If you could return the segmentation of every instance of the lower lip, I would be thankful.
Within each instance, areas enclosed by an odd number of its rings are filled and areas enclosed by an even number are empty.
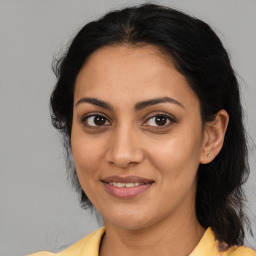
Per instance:
[[[104,182],[105,190],[106,188],[107,192],[113,196],[120,198],[130,198],[135,196],[143,192],[149,188],[152,184],[153,183],[144,184],[137,186],[126,188],[128,187],[116,187],[107,183]]]

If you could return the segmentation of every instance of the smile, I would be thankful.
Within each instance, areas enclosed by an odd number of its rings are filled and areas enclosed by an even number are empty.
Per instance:
[[[141,183],[123,183],[109,182],[109,184],[115,187],[119,187],[120,188],[124,187],[129,188],[141,185]]]
[[[122,177],[118,176],[110,176],[112,177],[107,177],[101,180],[107,193],[111,194],[110,195],[121,199],[130,198],[134,197],[143,192],[149,189],[154,182],[153,180],[146,179],[141,177],[135,176]]]

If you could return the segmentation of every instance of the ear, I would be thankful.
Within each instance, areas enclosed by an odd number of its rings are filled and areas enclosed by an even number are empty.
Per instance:
[[[224,142],[224,139],[229,120],[229,116],[227,112],[223,109],[216,114],[216,115],[214,120],[206,123],[204,129],[204,137],[200,159],[200,163],[202,164],[206,164],[211,162],[218,154],[220,152]]]

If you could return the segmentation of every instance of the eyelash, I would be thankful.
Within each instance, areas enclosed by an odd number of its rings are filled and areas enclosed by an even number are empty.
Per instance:
[[[147,126],[153,129],[163,129],[170,126],[174,123],[176,123],[176,122],[175,118],[166,114],[158,113],[160,114],[155,114],[147,119],[142,125],[143,127]],[[105,116],[100,113],[92,113],[82,117],[81,122],[88,128],[95,129],[99,129],[104,128],[111,125],[111,122]],[[161,125],[149,125],[145,123],[147,123],[151,120],[158,118],[164,118],[167,120],[167,124]],[[102,125],[92,125],[88,124],[89,117],[90,118],[92,118],[93,116],[93,122],[95,122],[95,118],[97,117],[104,118],[102,119],[106,122]],[[108,122],[108,124],[104,124],[107,122]]]
[[[86,115],[82,117],[81,121],[85,126],[93,129],[98,129],[103,127],[101,126],[105,126],[105,124],[101,125],[90,125],[87,123],[89,118],[90,118],[94,117],[95,120],[95,117],[98,117],[102,118],[110,124],[107,124],[107,126],[111,125],[111,123],[105,116],[100,113],[92,113],[87,115]]]
[[[160,114],[154,114],[156,115],[152,116],[146,120],[147,121],[143,123],[143,126],[148,126],[154,129],[163,129],[167,127],[168,127],[174,123],[176,123],[176,121],[173,117],[166,114],[162,114],[158,113]],[[165,118],[167,122],[167,124],[161,125],[147,125],[144,123],[148,123],[151,119],[152,120],[157,118]],[[156,120],[155,121],[156,123]]]

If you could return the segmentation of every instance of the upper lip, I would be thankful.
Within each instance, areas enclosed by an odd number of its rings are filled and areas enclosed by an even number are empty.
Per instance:
[[[142,177],[136,176],[128,176],[124,177],[118,176],[109,176],[102,179],[101,180],[101,181],[109,183],[109,182],[126,183],[145,183],[143,184],[153,183],[154,181],[155,180],[147,179]]]

